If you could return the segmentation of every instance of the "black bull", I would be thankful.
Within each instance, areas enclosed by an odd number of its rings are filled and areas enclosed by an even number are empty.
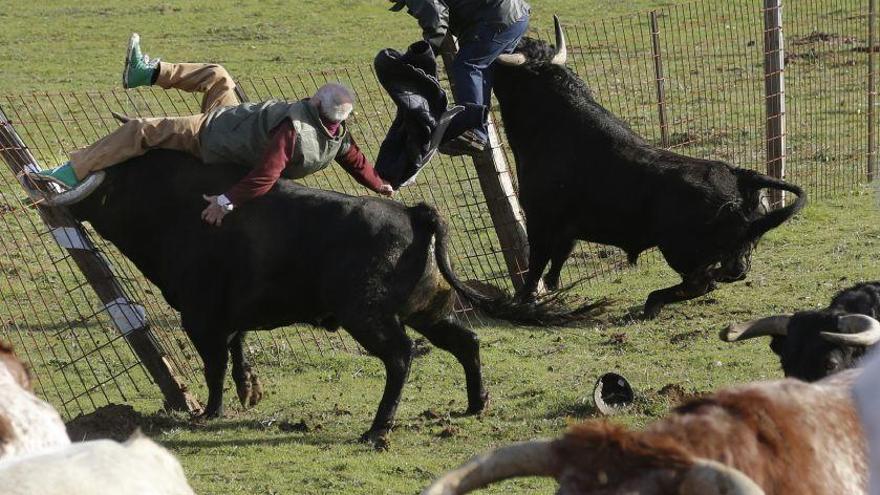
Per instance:
[[[446,226],[433,208],[423,205],[408,207],[385,199],[358,197],[312,189],[282,179],[271,192],[228,215],[219,229],[199,220],[205,203],[201,194],[223,192],[246,172],[237,166],[204,165],[190,155],[159,150],[108,169],[103,183],[90,196],[70,208],[75,217],[89,222],[99,234],[116,245],[162,292],[167,302],[181,313],[182,325],[202,358],[209,395],[204,415],[211,418],[222,413],[222,388],[230,352],[232,357],[232,374],[242,403],[253,404],[260,399],[260,384],[243,354],[242,341],[245,330],[269,329],[300,322],[336,329],[341,326],[366,350],[383,361],[386,371],[386,386],[372,426],[363,438],[380,441],[390,428],[413,357],[413,344],[404,331],[404,323],[426,337],[432,344],[453,354],[465,369],[469,413],[481,412],[489,397],[483,386],[477,335],[451,318],[453,295],[450,285],[479,302],[480,297],[455,278],[446,255]]]
[[[560,271],[578,239],[616,246],[624,250],[632,264],[643,250],[657,246],[670,266],[683,278],[680,284],[652,292],[645,303],[645,315],[654,318],[665,304],[697,297],[714,289],[716,283],[742,279],[748,270],[751,251],[760,236],[789,218],[806,203],[801,188],[750,170],[735,168],[723,162],[688,157],[650,145],[594,99],[587,85],[565,65],[565,41],[557,22],[557,51],[545,42],[524,38],[513,55],[503,55],[495,65],[495,90],[507,134],[517,165],[520,199],[526,215],[529,246],[529,274],[518,298],[527,301],[533,298],[545,267],[552,264],[544,280],[549,289],[557,288]],[[760,206],[760,189],[773,188],[794,192],[798,197],[792,205],[764,214]]]

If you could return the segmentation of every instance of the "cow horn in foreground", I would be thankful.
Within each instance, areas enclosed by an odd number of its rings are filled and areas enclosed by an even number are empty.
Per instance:
[[[750,478],[736,469],[712,460],[704,459],[698,459],[692,468],[687,471],[679,488],[679,495],[764,495],[764,491]]]
[[[104,171],[98,171],[87,176],[80,185],[68,191],[47,198],[45,204],[52,207],[68,206],[79,202],[88,196],[103,183],[106,176]]]
[[[551,440],[538,440],[536,441],[522,442],[499,448],[488,453],[477,456],[462,466],[445,474],[422,492],[422,495],[456,495],[465,494],[494,482],[513,477],[532,476],[553,476],[554,455]]]
[[[849,330],[850,333],[821,332],[820,336],[826,340],[835,343],[854,346],[871,346],[880,341],[880,322],[870,316],[859,314],[853,314],[840,317],[838,325],[839,329],[844,330]]]
[[[462,466],[445,474],[425,490],[421,495],[462,495],[495,482],[514,477],[537,476],[551,477],[555,476],[556,457],[550,440],[533,441],[516,443],[476,457]],[[694,465],[684,473],[679,489],[679,495],[763,495],[764,491],[740,471],[712,460],[698,459]]]
[[[764,336],[786,336],[788,323],[791,317],[784,315],[778,315],[759,319],[732,325],[721,331],[720,336],[721,340],[731,342]]]
[[[552,64],[563,65],[567,62],[567,50],[565,38],[558,16],[554,15],[554,25],[556,41],[556,53],[551,61]]]

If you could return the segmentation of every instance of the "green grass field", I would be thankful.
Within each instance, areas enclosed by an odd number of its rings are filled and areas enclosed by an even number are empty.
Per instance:
[[[613,305],[597,323],[577,328],[528,329],[493,323],[479,327],[487,385],[493,400],[487,413],[474,419],[455,416],[465,405],[463,373],[451,356],[430,346],[415,360],[388,452],[377,453],[355,440],[369,426],[385,380],[379,360],[340,351],[302,355],[294,329],[272,333],[288,337],[276,346],[253,348],[268,395],[257,408],[245,412],[236,406],[231,381],[227,393],[227,418],[199,427],[179,416],[155,413],[162,400],[140,374],[115,390],[98,390],[117,403],[124,395],[142,416],[128,418],[178,455],[198,494],[417,493],[437,474],[488,448],[516,440],[559,435],[570,422],[597,417],[590,398],[594,382],[603,372],[616,371],[628,377],[638,393],[634,407],[614,420],[638,428],[663,415],[678,395],[710,391],[725,385],[780,376],[778,363],[764,341],[732,345],[719,342],[716,332],[729,323],[758,316],[824,306],[835,291],[860,281],[880,278],[880,220],[873,191],[846,171],[863,164],[865,95],[860,85],[867,55],[850,50],[846,37],[862,37],[862,25],[848,0],[846,9],[828,0],[817,1],[825,15],[807,18],[793,2],[788,13],[806,20],[788,27],[793,57],[789,67],[791,176],[817,197],[799,217],[768,235],[755,253],[750,278],[693,301],[669,307],[656,321],[641,321],[637,315],[649,291],[678,282],[655,253],[646,255],[638,269],[604,275],[582,288],[589,297],[612,297]],[[131,31],[138,31],[149,54],[169,59],[216,61],[245,78],[368,67],[379,48],[402,48],[420,36],[415,21],[403,13],[388,13],[386,0],[357,0],[130,2],[107,0],[91,2],[6,0],[0,7],[0,107],[14,94],[106,91],[118,86],[124,45]],[[760,28],[726,17],[710,25],[695,23],[716,5],[724,15],[755,2],[706,0],[693,13],[687,5],[660,20],[686,27],[665,37],[672,137],[684,153],[722,158],[742,166],[761,167],[761,92]],[[553,12],[588,38],[572,54],[576,70],[597,89],[597,98],[650,138],[657,140],[656,105],[646,48],[651,42],[629,30],[647,21],[641,14],[618,21],[617,17],[683,3],[645,0],[533,0],[533,25],[538,35],[548,31]],[[7,320],[62,321],[81,300],[39,310],[12,307],[26,292],[57,293],[58,277],[29,271],[45,252],[14,252],[34,235],[0,215],[0,274],[0,331]],[[368,126],[389,116],[364,104],[357,130],[373,151],[382,134]],[[519,480],[498,485],[485,493],[553,492],[553,484],[542,480]],[[432,165],[430,181],[445,180],[439,190],[458,180],[463,162],[445,160]],[[73,375],[65,358],[52,359],[40,373],[41,383],[62,383]],[[494,242],[490,235],[456,231],[455,248],[459,253]],[[58,160],[71,145],[45,128],[45,161]],[[86,381],[71,385],[77,390],[110,377],[77,362]],[[474,185],[438,197],[457,205],[469,203]],[[470,226],[486,220],[458,210],[447,212],[456,225]],[[68,344],[31,329],[53,354]],[[813,30],[836,34],[838,42],[807,43]],[[20,195],[10,178],[0,183],[0,197]],[[73,111],[61,109],[58,119],[66,129]],[[84,125],[75,136],[84,140],[97,131]],[[457,266],[467,274],[478,270],[470,260]],[[204,389],[196,376],[192,387],[204,400]],[[130,365],[123,359],[110,370]],[[659,393],[668,384],[676,393]],[[108,339],[97,332],[98,346]]]

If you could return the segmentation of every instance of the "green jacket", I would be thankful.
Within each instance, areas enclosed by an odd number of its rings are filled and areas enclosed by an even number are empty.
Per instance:
[[[294,153],[281,175],[293,179],[300,178],[325,168],[338,156],[347,152],[350,144],[350,137],[345,127],[333,138],[321,123],[317,110],[305,99],[294,102],[274,100],[258,103],[246,103],[235,106],[222,107],[211,111],[206,117],[199,134],[200,147],[203,160],[207,163],[238,163],[254,167],[260,164],[271,137],[271,131],[286,118],[291,118],[297,136]]]

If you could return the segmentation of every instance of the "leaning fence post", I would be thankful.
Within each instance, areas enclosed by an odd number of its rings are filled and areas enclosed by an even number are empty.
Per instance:
[[[489,141],[485,151],[472,159],[502,250],[505,261],[514,286],[517,290],[521,287],[528,269],[528,243],[524,217],[514,189],[510,169],[500,142],[498,131],[490,114],[488,126]],[[441,51],[447,76],[454,93],[454,82],[451,72],[451,68],[457,49],[457,43],[452,36],[447,36]]]
[[[876,0],[869,0],[868,28],[868,98],[867,121],[868,128],[867,179],[869,182],[874,180],[876,155],[876,141],[875,131],[876,121],[875,114],[876,82],[875,66],[876,20]]]
[[[665,81],[662,62],[658,20],[657,12],[653,10],[650,13],[650,21],[652,37],[652,47],[654,66],[658,109],[661,138],[662,147],[669,147],[668,124],[666,112],[665,89]]]
[[[784,40],[782,28],[782,0],[764,0],[764,56],[766,131],[765,137],[766,147],[766,160],[767,174],[775,178],[783,179],[785,174],[785,101],[784,60]],[[785,198],[783,192],[777,189],[770,189],[770,203],[774,206],[784,206]]]
[[[0,108],[0,155],[11,169],[23,188],[35,202],[39,215],[61,247],[66,249],[100,300],[117,330],[122,334],[163,394],[166,408],[194,412],[200,409],[200,404],[187,390],[186,385],[177,377],[169,360],[154,336],[147,322],[143,308],[130,301],[107,262],[99,253],[79,224],[64,208],[49,207],[39,199],[42,195],[33,188],[38,186],[26,177],[26,172],[38,166],[35,158]]]

